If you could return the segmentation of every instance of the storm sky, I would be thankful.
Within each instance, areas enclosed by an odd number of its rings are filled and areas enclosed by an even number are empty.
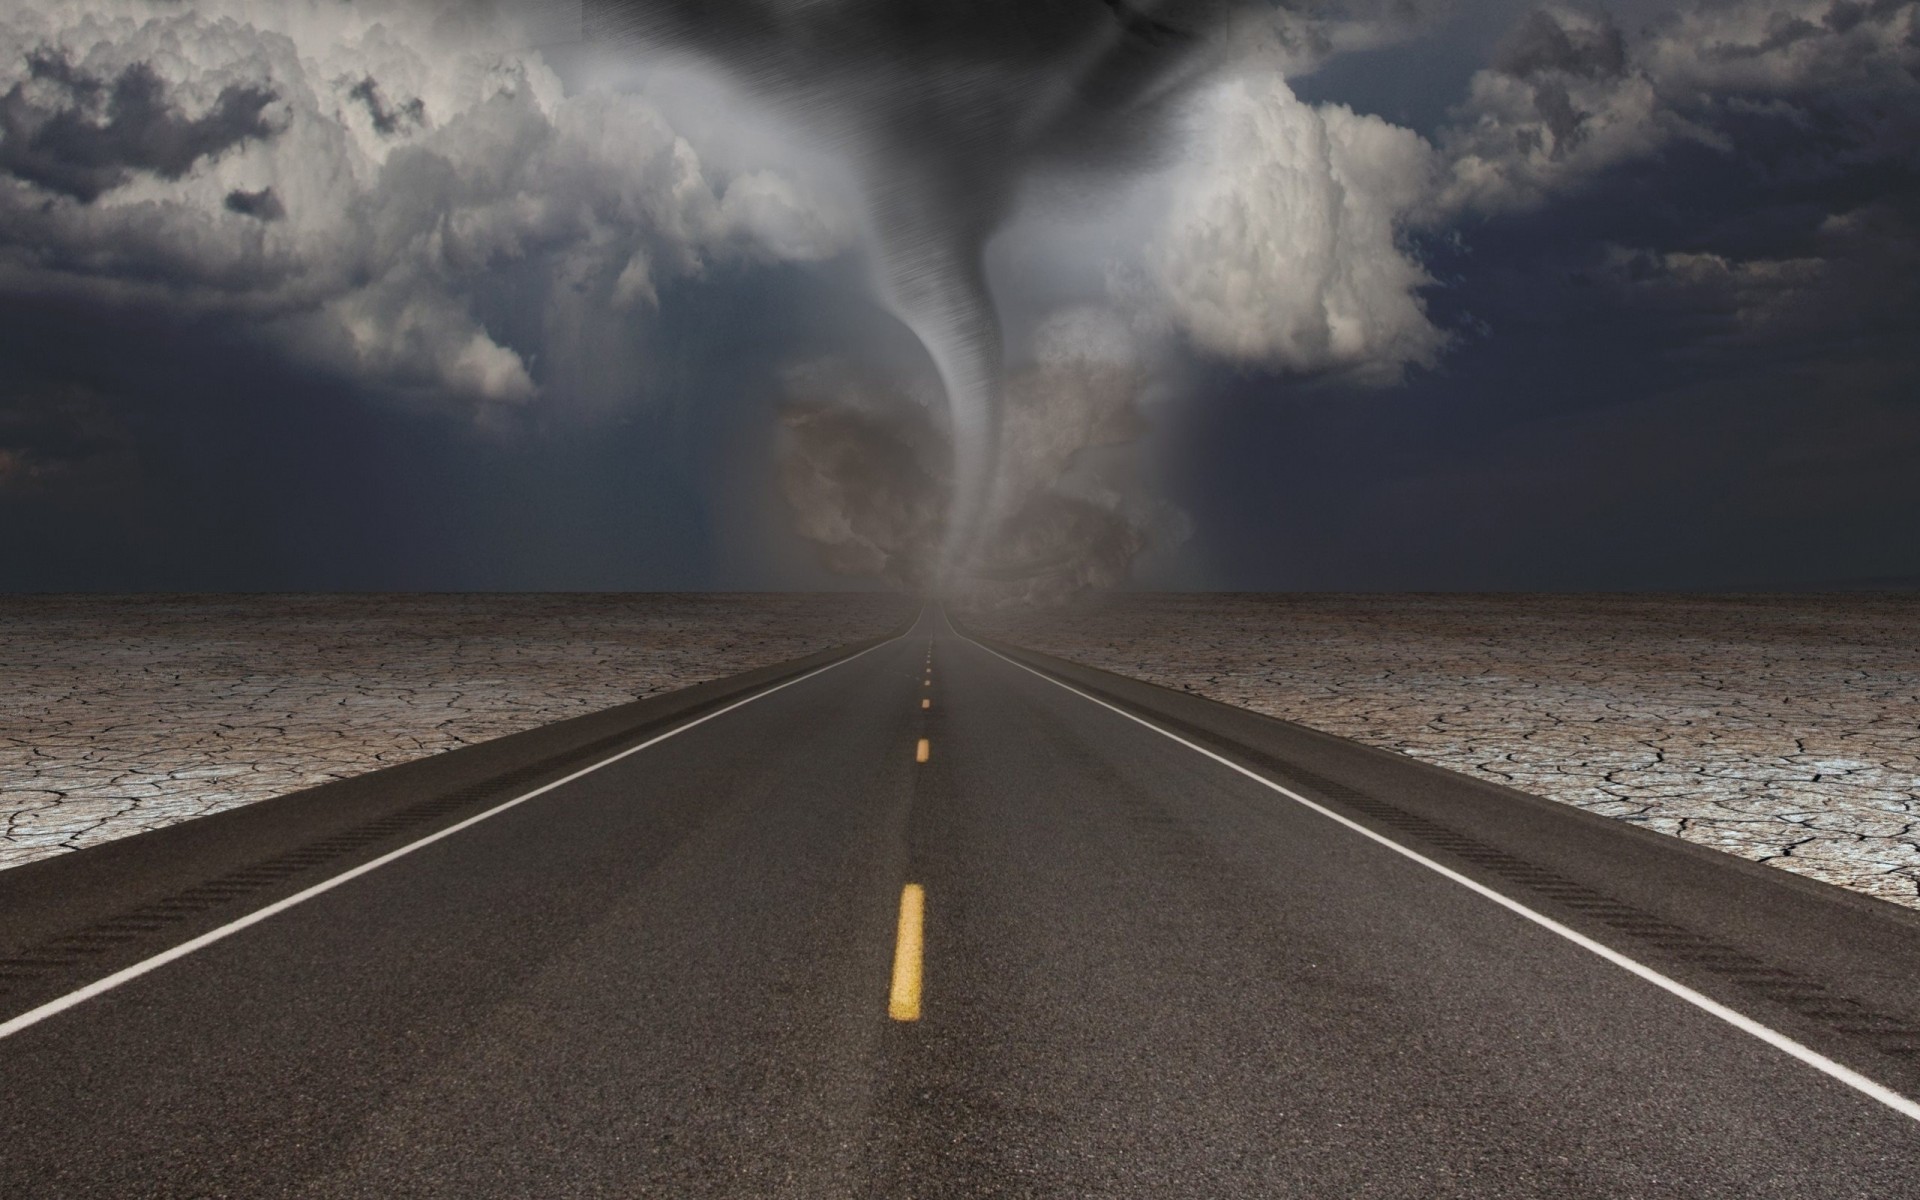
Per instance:
[[[956,479],[953,341],[985,366],[997,447],[982,504],[992,534],[968,570],[1002,591],[1109,586],[1341,589],[1914,587],[1920,569],[1920,3],[1915,0],[1629,0],[1578,6],[1386,0],[1281,4],[744,0],[490,7],[461,0],[53,0],[0,14],[0,589],[717,589],[925,584]]]

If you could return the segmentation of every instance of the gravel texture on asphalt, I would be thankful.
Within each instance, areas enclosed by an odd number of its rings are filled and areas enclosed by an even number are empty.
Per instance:
[[[1913,907],[1920,907],[1920,595],[1435,595],[1413,596],[1137,594],[1057,610],[969,614],[980,631],[1069,659],[1263,712]]]

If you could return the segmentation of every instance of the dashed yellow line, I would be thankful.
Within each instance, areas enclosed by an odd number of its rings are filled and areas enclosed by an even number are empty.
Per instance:
[[[921,1011],[923,952],[924,889],[921,885],[910,883],[904,886],[901,898],[888,1012],[895,1021],[914,1021],[919,1019]]]
[[[920,738],[917,745],[915,759],[917,763],[926,763],[930,756],[930,741],[926,738]]]
[[[930,709],[931,705],[931,702],[930,698],[923,698],[920,706],[923,710]]]

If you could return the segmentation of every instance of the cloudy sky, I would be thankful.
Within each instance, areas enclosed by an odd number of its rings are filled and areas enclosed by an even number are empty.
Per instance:
[[[618,0],[491,6],[473,0],[50,0],[0,13],[0,589],[709,589],[971,580],[1015,597],[1096,585],[1337,589],[1913,587],[1920,565],[1920,0],[1629,0],[1546,8],[1501,0],[975,0]]]

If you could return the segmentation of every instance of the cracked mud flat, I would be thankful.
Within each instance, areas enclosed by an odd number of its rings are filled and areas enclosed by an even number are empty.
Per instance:
[[[1135,595],[1056,612],[975,614],[968,619],[983,632],[1079,662],[1232,703],[1899,903],[1920,908],[1920,596],[1348,596]]]
[[[899,597],[870,594],[802,595],[154,596],[0,597],[0,869],[80,848],[880,634],[910,618],[914,607]]]

